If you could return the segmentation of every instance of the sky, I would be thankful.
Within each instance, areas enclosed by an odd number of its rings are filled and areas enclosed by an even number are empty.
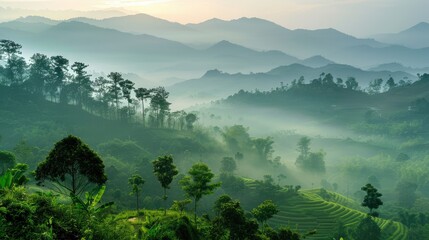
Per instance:
[[[423,21],[429,22],[429,15],[427,11],[429,4],[429,0],[0,0],[0,8],[13,8],[7,10],[11,17],[14,9],[26,9],[31,11],[24,12],[20,11],[20,15],[37,10],[37,15],[44,15],[53,16],[52,11],[62,10],[62,16],[79,15],[78,12],[69,13],[63,10],[94,11],[92,10],[115,9],[129,13],[144,13],[172,21],[183,23],[197,23],[213,18],[218,18],[228,20],[243,17],[257,17],[269,20],[291,29],[303,28],[308,29],[333,28],[360,37],[364,37],[380,33],[398,32]],[[106,16],[113,13],[105,13],[105,15],[97,15],[97,17]]]

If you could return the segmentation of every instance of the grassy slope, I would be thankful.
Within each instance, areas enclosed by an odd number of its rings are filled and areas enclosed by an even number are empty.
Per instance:
[[[303,233],[316,229],[318,233],[307,238],[310,239],[328,239],[336,230],[338,222],[342,222],[348,227],[355,227],[360,220],[366,216],[366,214],[356,209],[360,206],[353,201],[335,193],[331,193],[332,197],[331,201],[326,201],[318,194],[320,190],[305,190],[300,192],[301,195],[286,199],[279,204],[280,212],[269,223],[275,226],[284,225],[289,225],[291,228],[296,229]],[[403,240],[407,239],[407,228],[400,223],[388,220],[377,218],[376,221],[382,230],[383,239],[396,240]]]

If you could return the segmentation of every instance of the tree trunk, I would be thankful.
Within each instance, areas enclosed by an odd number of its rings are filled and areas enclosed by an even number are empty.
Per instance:
[[[166,207],[167,202],[166,199],[167,201],[166,188],[164,188],[164,198],[163,196],[164,200],[164,206],[165,204],[164,209],[164,215],[166,215],[166,211],[168,210],[166,210],[167,206]]]
[[[77,192],[76,187],[76,180],[74,167],[72,167],[72,175],[71,173],[72,181],[72,192],[73,196],[76,196],[76,190]]]
[[[137,217],[139,217],[139,193],[137,190],[136,194],[137,202],[136,201],[137,211]]]
[[[144,99],[142,99],[142,119],[143,127],[145,127],[145,114],[144,103]]]
[[[116,108],[116,118],[119,119],[119,99],[118,99],[119,97],[117,92],[115,92],[115,96]]]
[[[196,212],[197,210],[197,201],[195,197],[194,202],[194,221],[197,228],[197,226]]]

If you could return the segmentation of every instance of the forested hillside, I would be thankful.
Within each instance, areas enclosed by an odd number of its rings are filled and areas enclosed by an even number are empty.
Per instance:
[[[27,56],[26,47],[12,40],[0,39],[0,239],[74,239],[78,240],[119,239],[297,240],[301,239],[384,240],[424,239],[429,231],[429,133],[429,75],[425,73],[414,75],[404,71],[364,70],[348,65],[337,63],[318,55],[302,60],[277,50],[261,50],[267,42],[279,47],[297,47],[295,54],[312,55],[324,46],[323,52],[338,59],[350,58],[346,53],[357,51],[357,62],[376,54],[369,62],[378,63],[391,55],[415,64],[407,69],[424,70],[425,50],[411,49],[353,37],[332,29],[314,30],[291,30],[254,17],[228,21],[214,19],[198,24],[178,24],[144,15],[99,20],[80,18],[64,21],[33,17],[0,24],[0,36],[13,36],[31,48],[47,51]],[[168,87],[152,85],[159,81],[146,80],[125,70],[129,68],[147,71],[180,72],[207,71],[202,77],[181,82]],[[230,69],[273,69],[262,73],[228,73],[209,69],[213,66],[225,66]],[[71,61],[66,56],[78,57],[83,52],[92,52],[81,59],[95,62],[95,68],[78,60]],[[223,40],[222,35],[249,46],[260,46],[257,50]],[[159,38],[170,37],[185,43]],[[284,45],[285,39],[296,39]],[[269,33],[279,34],[275,40]]]

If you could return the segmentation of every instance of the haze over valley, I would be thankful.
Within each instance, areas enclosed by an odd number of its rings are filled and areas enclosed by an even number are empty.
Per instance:
[[[0,1],[0,239],[228,239],[235,240],[256,239],[289,240],[310,239],[393,240],[426,239],[429,223],[429,19],[422,11],[429,5],[421,0],[406,4],[397,0],[355,1],[256,1],[124,0]]]

